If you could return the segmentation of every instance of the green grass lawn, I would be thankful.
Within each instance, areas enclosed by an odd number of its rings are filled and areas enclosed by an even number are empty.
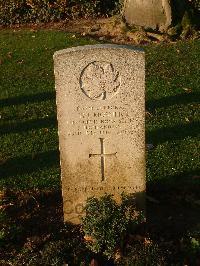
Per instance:
[[[53,53],[58,50],[73,46],[98,43],[92,39],[75,36],[66,32],[49,30],[0,30],[0,37],[0,168],[0,192],[4,190],[13,191],[20,194],[13,198],[12,192],[7,202],[17,206],[18,212],[12,210],[8,217],[4,212],[0,212],[0,222],[3,226],[0,230],[0,248],[2,242],[8,258],[17,252],[9,251],[11,243],[17,246],[16,250],[24,247],[24,243],[29,243],[26,237],[32,237],[41,233],[45,242],[54,227],[59,231],[62,223],[62,217],[61,196],[56,194],[60,189],[60,172],[58,142],[53,65]],[[200,66],[200,40],[153,45],[144,47],[146,54],[146,142],[153,145],[151,149],[147,150],[147,193],[159,200],[164,196],[167,200],[167,206],[146,206],[151,210],[150,219],[155,222],[158,233],[154,233],[156,239],[159,234],[168,239],[169,235],[178,232],[182,223],[178,215],[177,206],[173,206],[173,201],[182,201],[181,212],[183,223],[187,223],[187,217],[191,218],[187,227],[193,230],[198,228],[198,238],[200,230],[199,220],[196,214],[200,212],[195,202],[199,202],[200,181],[199,138],[199,128],[200,110],[199,106]],[[56,242],[50,244],[50,251],[45,251],[46,257],[52,256],[61,249],[59,237],[55,234]],[[69,240],[66,256],[73,253],[78,257],[76,247],[80,240],[74,240],[74,252]],[[175,222],[170,224],[170,229],[165,223],[171,215],[170,210],[176,215]],[[62,264],[49,264],[45,262],[41,265],[64,265]],[[181,243],[182,231],[178,236]],[[193,238],[200,245],[200,239]],[[59,216],[56,211],[59,204]],[[21,256],[15,265],[19,265]],[[186,251],[194,254],[192,249]],[[33,196],[28,192],[35,191]],[[48,191],[56,191],[53,195]],[[190,208],[183,213],[185,207]],[[24,216],[22,209],[26,209]],[[37,265],[28,263],[23,265]],[[190,209],[195,205],[195,210]],[[170,232],[174,226],[174,232]],[[10,225],[6,224],[8,219]],[[157,217],[158,221],[154,221]]]
[[[57,128],[55,96],[53,68],[53,53],[58,50],[68,47],[87,44],[94,44],[94,41],[84,38],[73,38],[71,34],[61,32],[45,31],[31,32],[33,31],[1,31],[0,36],[0,52],[2,63],[0,66],[0,96],[1,116],[0,125],[1,139],[0,143],[1,147],[0,156],[1,166],[0,183],[1,187],[7,187],[24,189],[35,188],[60,187],[60,175]]]
[[[199,140],[199,128],[200,110],[199,108],[200,92],[199,88],[200,84],[200,41],[191,41],[189,42],[180,42],[176,44],[166,45],[160,45],[146,48],[147,56],[147,81],[146,85],[147,95],[147,109],[150,113],[147,123],[147,142],[155,145],[155,149],[148,153],[147,174],[149,184],[154,183],[160,183],[166,186],[167,184],[174,187],[180,187],[184,184],[191,185],[196,183],[200,184],[199,179],[194,177],[199,175],[200,166],[199,153],[200,149]]]
[[[94,40],[83,38],[76,38],[72,35],[64,32],[54,31],[33,31],[29,30],[13,31],[0,31],[0,107],[0,132],[1,136],[0,143],[1,148],[0,153],[1,170],[0,175],[0,186],[19,189],[56,187],[60,187],[60,174],[58,144],[55,97],[52,55],[56,51],[68,47],[87,44],[95,44]],[[147,143],[153,144],[154,148],[147,153],[147,179],[149,183],[165,181],[172,183],[189,179],[192,182],[197,182],[198,178],[191,178],[199,174],[200,162],[198,157],[199,139],[199,108],[198,101],[200,78],[200,40],[174,44],[150,46],[146,48],[146,107],[148,112],[146,121]]]

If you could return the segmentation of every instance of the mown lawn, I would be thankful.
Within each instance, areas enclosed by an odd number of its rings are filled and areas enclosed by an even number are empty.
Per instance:
[[[0,187],[2,191],[9,190],[18,193],[29,190],[40,191],[60,191],[60,173],[58,143],[54,81],[53,70],[53,53],[58,50],[73,46],[89,44],[95,44],[96,41],[60,31],[46,30],[0,30],[0,37],[0,141]],[[200,40],[168,44],[152,45],[144,48],[146,52],[146,127],[147,143],[151,144],[147,152],[147,193],[159,200],[164,197],[166,201],[183,201],[187,206],[195,209],[192,215],[198,212],[200,182],[199,137],[199,128],[200,110],[199,106],[200,66]],[[196,229],[197,224],[196,219],[193,225]],[[4,240],[6,234],[2,234],[2,239]]]
[[[61,32],[45,31],[31,32],[33,31],[19,31],[15,32],[9,31],[2,31],[0,35],[1,50],[0,51],[1,56],[0,87],[1,98],[0,102],[1,108],[1,118],[0,122],[1,140],[1,151],[0,155],[1,165],[1,187],[9,187],[18,189],[56,187],[60,187],[60,174],[57,130],[56,111],[54,81],[53,70],[53,61],[52,56],[55,51],[68,47],[87,44],[94,44],[92,40],[80,38],[73,38],[71,34]]]

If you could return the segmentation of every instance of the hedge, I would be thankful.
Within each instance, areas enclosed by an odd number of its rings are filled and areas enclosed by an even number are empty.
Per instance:
[[[119,12],[120,8],[120,0],[0,0],[0,25],[7,25],[29,23],[49,22],[54,21],[58,21],[66,19],[94,17],[103,16],[101,15],[107,16]]]
[[[195,8],[196,9],[200,11],[200,0],[191,0],[190,3],[191,1],[194,6]]]
[[[50,22],[54,22],[67,19],[84,18],[90,17],[107,16],[115,14],[120,12],[122,4],[124,0],[0,0],[0,25],[7,25],[29,23]],[[192,5],[199,15],[200,11],[200,0],[186,0]]]

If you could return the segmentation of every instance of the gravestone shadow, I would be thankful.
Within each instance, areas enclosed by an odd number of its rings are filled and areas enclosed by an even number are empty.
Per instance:
[[[52,116],[52,117],[45,118],[32,120],[19,123],[10,123],[0,126],[0,135],[8,134],[11,133],[15,133],[24,132],[32,129],[36,129],[52,127],[52,126],[55,127],[56,123],[56,116]]]
[[[147,202],[147,231],[151,237],[159,242],[163,239],[170,241],[175,239],[179,240],[184,236],[188,235],[191,232],[196,231],[200,232],[200,205],[198,204],[199,200],[200,182],[200,169],[197,167],[196,169],[186,172],[180,172],[175,175],[167,175],[159,180],[151,181],[147,183],[147,195],[151,197]],[[147,133],[148,143],[159,144],[169,141],[181,140],[187,137],[198,137],[200,126],[198,122],[191,122],[187,124],[181,124],[170,127],[156,129],[153,131]],[[151,112],[158,108],[166,108],[175,105],[180,106],[195,103],[193,104],[198,104],[200,94],[197,92],[193,92],[189,93],[184,93],[174,96],[164,97],[160,99],[146,101],[147,109]]]
[[[36,94],[26,95],[21,96],[11,97],[4,99],[0,99],[0,106],[3,107],[9,106],[12,105],[28,104],[30,103],[39,102],[37,103],[44,101],[51,100],[55,99],[55,93],[54,91],[50,92],[44,92]]]
[[[24,174],[32,173],[44,168],[49,168],[57,166],[59,169],[59,150],[49,150],[51,151],[43,152],[44,153],[31,154],[20,157],[11,158],[6,161],[1,165],[0,172],[0,178],[5,180],[5,182],[8,177],[15,177]]]

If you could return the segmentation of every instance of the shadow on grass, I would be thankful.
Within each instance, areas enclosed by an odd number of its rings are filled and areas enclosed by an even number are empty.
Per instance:
[[[0,106],[3,107],[11,105],[15,105],[26,104],[36,102],[42,102],[42,101],[55,99],[55,92],[51,91],[53,92],[45,92],[37,94],[27,95],[14,97],[10,97],[5,99],[0,99]]]
[[[151,181],[148,182],[148,187],[147,193],[160,195],[158,196],[161,198],[167,198],[167,195],[171,196],[169,195],[176,193],[181,193],[182,195],[187,192],[197,193],[195,194],[197,195],[199,194],[200,186],[200,170],[198,167],[197,169],[189,171],[182,172],[175,175],[172,175],[164,177],[162,179]]]
[[[150,226],[156,224],[157,229],[153,228],[160,231],[159,235],[171,237],[176,235],[177,237],[186,232],[190,229],[197,228],[200,224],[200,207],[198,203],[199,202],[200,180],[200,170],[198,168],[192,171],[183,172],[176,175],[172,175],[162,179],[147,183],[147,195],[153,198],[153,201],[148,202],[147,208],[148,212],[147,213],[149,224]]]
[[[56,127],[57,123],[57,118],[53,116],[51,117],[44,118],[42,119],[38,119],[27,121],[20,123],[15,123],[5,124],[1,126],[0,127],[0,135],[12,133],[16,133],[20,132],[27,131],[34,129],[46,128],[51,127]]]
[[[9,159],[2,165],[1,164],[0,173],[0,178],[3,179],[14,176],[31,173],[37,171],[41,169],[48,168],[55,166],[59,167],[59,150],[52,150],[45,152],[36,154],[28,155],[21,157],[17,157]]]
[[[154,204],[156,203],[147,202],[147,224],[148,232],[150,232],[151,238],[160,242],[160,239],[165,239],[165,241],[175,240],[179,240],[183,237],[188,235],[189,233],[193,233],[196,231],[200,231],[200,208],[196,206],[191,206],[188,204],[177,204],[169,202],[165,203]]]
[[[146,105],[148,110],[149,109],[154,109],[162,107],[166,107],[174,105],[187,104],[193,102],[199,102],[200,94],[200,93],[196,92],[192,92],[194,93],[184,93],[173,96],[164,97],[160,99],[152,100],[147,101]],[[8,98],[4,99],[0,99],[0,106],[3,107],[11,105],[15,105],[26,104],[36,102],[42,102],[42,101],[55,99],[56,95],[55,91],[51,91],[53,92],[44,92],[37,94],[28,95],[13,97]]]
[[[167,141],[180,140],[190,136],[190,137],[194,137],[198,136],[200,127],[200,123],[198,122],[192,122],[192,123],[176,125],[176,126],[169,127],[156,129],[149,132],[147,132],[147,142],[150,143],[159,144]]]
[[[200,206],[197,204],[199,200],[200,182],[200,169],[196,169],[196,170],[188,172],[184,172],[173,176],[169,176],[168,179],[157,180],[153,182],[149,182],[147,186],[147,195],[152,197],[155,201],[147,201],[147,221],[148,231],[151,232],[153,238],[159,241],[161,237],[162,238],[170,240],[173,239],[179,239],[190,232],[200,231]]]
[[[200,95],[200,93],[198,92],[195,92],[191,93],[184,93],[176,95],[177,96],[172,96],[164,97],[160,99],[152,100],[147,101],[146,105],[148,110],[164,107],[168,107],[173,105],[177,105],[193,103],[199,103]]]
[[[150,143],[159,144],[165,142],[165,141],[180,140],[190,136],[191,137],[195,137],[199,134],[200,124],[200,123],[195,121],[187,124],[186,123],[164,128],[160,128],[147,132],[147,142]],[[177,105],[193,103],[198,103],[200,98],[200,93],[196,92],[192,92],[194,93],[185,93],[179,94],[175,96],[164,97],[160,99],[147,101],[146,105],[148,110],[172,106],[173,105]]]

